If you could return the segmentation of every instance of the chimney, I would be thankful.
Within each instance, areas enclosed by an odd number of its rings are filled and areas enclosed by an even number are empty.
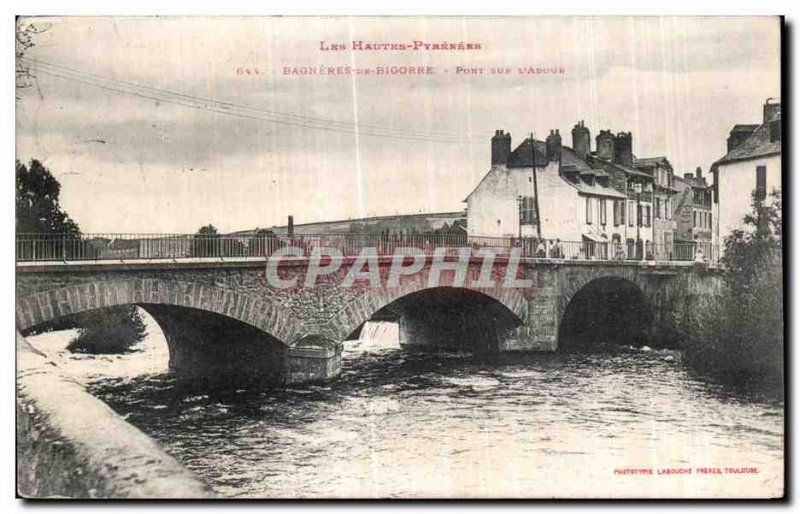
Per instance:
[[[294,222],[293,217],[294,216],[290,215],[288,216],[287,231],[288,237],[290,238],[294,237]]]
[[[729,134],[727,141],[727,151],[729,152],[740,145],[743,142],[754,132],[758,125],[735,125]]]
[[[776,118],[771,121],[769,125],[770,135],[770,142],[777,142],[781,141],[782,134],[781,123],[781,118],[780,113]]]
[[[763,107],[763,124],[767,125],[771,122],[776,115],[780,115],[781,111],[781,104],[779,99],[772,98],[768,98],[765,103]],[[775,103],[770,103],[772,101]]]
[[[764,105],[763,113],[764,119],[763,123],[768,126],[770,142],[776,142],[781,141],[781,104],[779,99],[768,98]],[[774,103],[770,103],[770,101],[774,101]]]
[[[701,167],[698,166],[695,173],[698,180],[702,180],[703,176],[702,175],[702,171]]]
[[[553,161],[561,161],[562,145],[562,139],[558,130],[551,130],[546,139],[546,153],[548,162]]]
[[[614,137],[610,130],[600,130],[599,134],[596,137],[596,154],[598,158],[608,161],[614,161]]]
[[[494,135],[491,140],[491,165],[507,165],[511,152],[511,133],[506,133],[502,130],[496,130]]]
[[[633,163],[632,154],[632,136],[630,132],[620,132],[614,139],[614,163],[630,167]]]
[[[572,130],[572,144],[573,150],[580,158],[585,159],[591,150],[590,145],[591,138],[589,129],[584,126],[584,121],[582,120],[574,126]]]

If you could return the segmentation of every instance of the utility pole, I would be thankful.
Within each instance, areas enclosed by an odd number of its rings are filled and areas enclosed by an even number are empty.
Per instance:
[[[537,239],[541,240],[541,231],[540,214],[538,198],[538,189],[535,156],[535,148],[533,131],[530,133],[532,166],[532,173],[534,192],[534,206],[535,210]]]

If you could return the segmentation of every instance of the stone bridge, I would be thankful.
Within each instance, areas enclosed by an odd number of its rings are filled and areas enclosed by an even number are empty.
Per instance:
[[[342,257],[308,284],[309,257],[283,257],[271,275],[266,258],[212,259],[153,259],[145,261],[18,262],[16,280],[16,324],[21,333],[70,314],[120,305],[136,304],[152,315],[162,328],[169,345],[171,371],[203,377],[224,376],[292,383],[332,378],[339,373],[342,343],[356,336],[369,319],[397,320],[401,346],[465,349],[478,352],[551,351],[589,338],[644,343],[668,342],[675,335],[675,320],[700,297],[713,293],[720,283],[717,271],[688,262],[659,264],[630,261],[585,261],[524,258],[517,262],[472,255],[464,262],[437,270],[430,255],[416,272],[392,276],[392,257],[375,257],[375,266],[365,266],[358,258]]]

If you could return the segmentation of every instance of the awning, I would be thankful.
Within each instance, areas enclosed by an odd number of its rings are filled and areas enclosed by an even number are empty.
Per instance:
[[[604,243],[608,242],[607,238],[603,237],[604,236],[588,233],[584,233],[582,234],[583,238],[596,242],[603,243]]]

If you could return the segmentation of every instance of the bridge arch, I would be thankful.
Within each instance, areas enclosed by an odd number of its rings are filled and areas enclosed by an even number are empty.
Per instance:
[[[442,286],[438,287],[414,287],[369,293],[352,302],[329,323],[329,330],[339,340],[345,339],[367,321],[377,316],[397,320],[400,325],[400,343],[404,346],[433,346],[453,348],[474,349],[479,342],[490,346],[507,332],[524,324],[528,317],[527,300],[518,289],[476,289],[461,287]]]
[[[645,290],[639,282],[635,274],[616,274],[591,277],[585,277],[581,280],[572,281],[563,293],[560,299],[558,334],[558,350],[566,350],[601,343],[635,345],[644,343],[649,335],[654,319],[654,309],[647,297]]]
[[[152,278],[138,278],[125,280],[100,280],[48,289],[16,298],[16,320],[18,329],[22,331],[59,318],[91,310],[123,305],[160,305],[184,308],[211,313],[249,325],[273,337],[286,345],[290,345],[300,329],[291,322],[295,318],[278,303],[260,298],[256,298],[225,288],[217,287],[209,284]]]

